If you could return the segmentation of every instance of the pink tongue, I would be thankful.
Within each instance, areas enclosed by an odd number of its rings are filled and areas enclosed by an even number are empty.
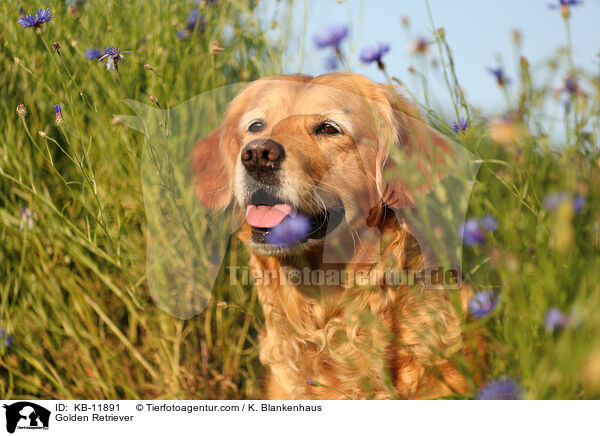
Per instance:
[[[286,204],[277,204],[273,206],[261,205],[248,205],[246,211],[246,219],[249,224],[254,227],[265,228],[272,228],[279,224],[284,218],[292,213],[292,207]]]

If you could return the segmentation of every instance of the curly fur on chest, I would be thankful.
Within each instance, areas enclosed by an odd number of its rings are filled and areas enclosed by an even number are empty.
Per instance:
[[[265,317],[265,327],[260,337],[260,360],[270,370],[265,388],[266,398],[273,399],[414,398],[443,396],[467,390],[462,375],[448,362],[448,358],[462,348],[460,322],[449,291],[425,289],[422,285],[410,286],[392,286],[377,284],[383,273],[383,262],[369,266],[370,274],[377,279],[366,284],[356,283],[345,286],[312,286],[288,281],[282,264],[276,259],[253,255],[250,265],[255,271],[279,271],[278,277],[258,286],[258,293]],[[394,230],[392,241],[387,247],[381,259],[392,259],[393,267],[403,270],[423,269],[423,262],[414,239],[404,231]],[[336,389],[310,386],[306,381],[316,381]],[[463,291],[457,296],[464,307],[467,292]],[[348,264],[345,271],[357,270],[361,267]]]

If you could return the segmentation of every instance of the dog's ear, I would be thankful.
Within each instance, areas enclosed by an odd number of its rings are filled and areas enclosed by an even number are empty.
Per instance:
[[[378,189],[384,202],[389,206],[395,208],[415,208],[417,198],[430,192],[434,185],[448,174],[448,164],[451,157],[453,148],[449,140],[432,128],[422,117],[417,107],[405,100],[389,88],[385,88],[386,97],[389,103],[389,111],[383,114],[384,122],[391,128],[381,130],[380,149],[378,154],[377,177]]]
[[[232,198],[232,169],[227,166],[227,158],[222,142],[227,138],[222,138],[224,127],[220,127],[196,143],[192,153],[192,169],[194,177],[196,192],[202,203],[209,208],[214,209],[223,209],[229,204]]]

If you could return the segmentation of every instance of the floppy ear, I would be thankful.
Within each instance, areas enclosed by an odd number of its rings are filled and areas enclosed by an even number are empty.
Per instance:
[[[395,208],[415,208],[417,198],[430,192],[434,185],[448,174],[448,164],[451,157],[453,148],[449,140],[436,131],[427,123],[423,119],[417,108],[412,104],[405,101],[393,91],[386,89],[386,96],[388,100],[390,111],[384,115],[384,121],[392,128],[382,134],[383,138],[380,138],[380,152],[378,161],[377,178],[378,188],[384,202],[389,206]],[[382,139],[386,144],[381,144]]]
[[[222,132],[223,128],[220,127],[196,143],[193,150],[192,157],[192,167],[196,188],[196,192],[202,203],[209,208],[214,209],[223,209],[229,204],[232,198],[232,180],[231,171],[228,167],[226,158],[221,142]]]

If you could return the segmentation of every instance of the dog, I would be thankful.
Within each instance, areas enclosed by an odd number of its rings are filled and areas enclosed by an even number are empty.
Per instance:
[[[415,209],[419,196],[426,195],[445,174],[433,164],[452,153],[450,143],[423,120],[417,108],[388,86],[375,83],[361,74],[333,73],[319,76],[287,75],[262,78],[249,84],[231,101],[220,127],[194,145],[192,163],[198,197],[207,208],[222,210],[232,205],[247,219],[237,235],[251,252],[250,268],[260,276],[275,271],[277,275],[256,284],[266,323],[259,339],[259,358],[269,371],[263,387],[266,399],[393,399],[438,398],[467,392],[471,388],[455,362],[468,362],[469,346],[460,326],[471,291],[467,286],[454,291],[429,290],[421,282],[414,285],[389,285],[383,278],[385,269],[423,271],[427,258],[410,230],[410,223],[398,212]],[[409,180],[409,176],[390,181],[386,176],[391,170],[407,174],[391,156],[400,151],[419,180]],[[305,272],[304,279],[289,275],[289,271]],[[358,274],[368,270],[367,280]],[[313,282],[315,271],[322,275]]]

